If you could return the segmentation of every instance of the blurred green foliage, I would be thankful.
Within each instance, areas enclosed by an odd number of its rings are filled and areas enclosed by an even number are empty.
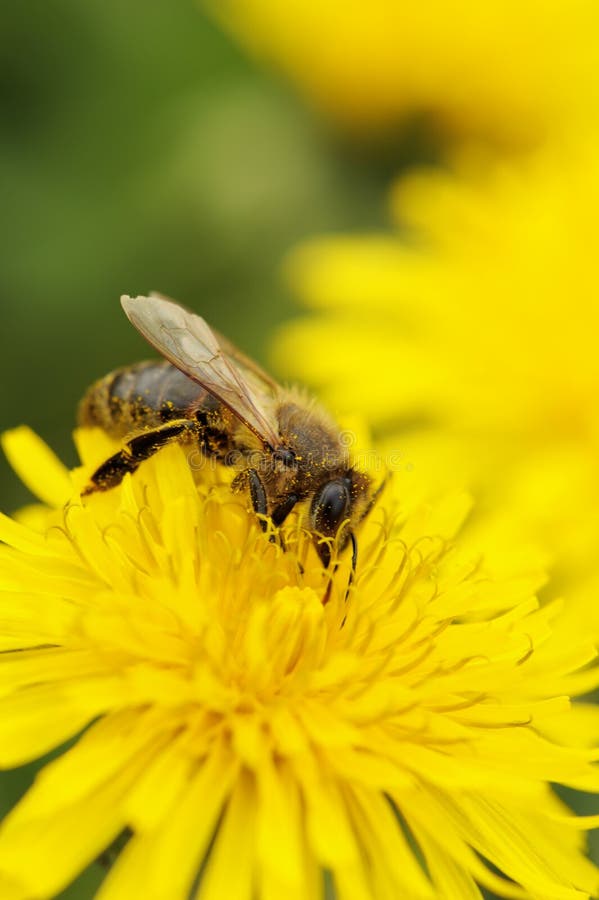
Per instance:
[[[194,307],[249,352],[263,357],[270,327],[289,314],[291,302],[279,282],[278,266],[287,249],[301,238],[322,230],[375,226],[384,220],[385,171],[369,168],[343,150],[277,82],[255,69],[190,0],[85,0],[28,1],[4,5],[0,55],[0,195],[2,199],[0,246],[0,430],[28,422],[71,464],[75,459],[70,437],[77,402],[91,380],[149,353],[120,310],[118,295],[160,290]],[[13,804],[33,777],[34,766],[0,777],[0,814]],[[0,509],[8,512],[31,498],[0,459]],[[63,895],[71,900],[91,897],[102,873],[94,867]]]

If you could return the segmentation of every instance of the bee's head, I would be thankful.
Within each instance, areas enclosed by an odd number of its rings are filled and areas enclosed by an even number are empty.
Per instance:
[[[315,493],[310,507],[310,525],[317,538],[337,539],[340,550],[346,545],[356,525],[367,515],[378,495],[378,490],[373,493],[371,480],[366,474],[351,469],[334,477],[322,484]],[[325,568],[329,565],[331,557],[331,540],[318,540],[316,547],[321,560]]]

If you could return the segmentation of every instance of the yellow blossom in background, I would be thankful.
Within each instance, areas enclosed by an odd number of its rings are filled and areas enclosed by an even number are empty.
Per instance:
[[[599,10],[594,0],[508,0],[486,3],[470,0],[448,3],[439,0],[423,3],[382,0],[366,3],[355,0],[224,0],[207,4],[228,29],[261,58],[285,72],[315,107],[352,132],[371,134],[393,130],[415,118],[427,120],[432,128],[449,135],[485,138],[505,146],[529,147],[550,134],[567,131],[575,118],[583,119],[598,97]]]
[[[599,542],[599,370],[599,295],[596,260],[597,210],[599,206],[599,143],[589,136],[575,147],[555,146],[513,163],[493,161],[478,152],[464,152],[451,171],[422,171],[404,176],[393,189],[392,210],[399,229],[393,234],[322,238],[297,249],[287,271],[295,289],[312,314],[287,326],[275,352],[280,369],[319,387],[333,407],[366,411],[390,447],[402,450],[401,462],[413,466],[412,482],[477,485],[494,516],[503,511],[502,528],[510,537],[544,542],[567,585],[587,583],[589,614],[595,615]]]
[[[599,872],[584,856],[584,830],[597,824],[596,816],[579,820],[553,795],[550,782],[599,791],[596,750],[586,749],[597,734],[597,717],[567,699],[596,685],[595,650],[578,634],[561,630],[559,602],[538,607],[533,586],[516,575],[491,580],[481,560],[456,538],[468,506],[462,497],[399,519],[389,503],[381,503],[359,535],[360,561],[350,590],[347,558],[331,571],[322,570],[310,540],[292,528],[285,553],[262,533],[244,500],[217,479],[194,479],[181,447],[168,446],[112,491],[80,499],[85,477],[110,446],[96,431],[79,433],[85,467],[70,474],[32,432],[21,428],[5,437],[6,448],[44,504],[0,520],[0,764],[19,766],[70,740],[75,742],[46,767],[0,828],[0,894],[4,900],[51,898],[124,831],[132,835],[98,891],[98,900],[228,900],[321,899],[329,881],[341,900],[480,898],[479,883],[506,897],[579,900],[597,892]]]

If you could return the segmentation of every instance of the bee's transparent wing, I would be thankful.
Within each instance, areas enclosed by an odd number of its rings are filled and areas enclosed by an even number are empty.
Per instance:
[[[222,349],[226,355],[241,372],[245,376],[255,385],[258,392],[266,392],[267,396],[275,396],[281,389],[279,384],[254,360],[249,357],[236,347],[230,340],[214,329],[213,332]]]
[[[248,378],[258,394],[265,392],[268,397],[274,396],[281,390],[280,386],[257,362],[246,355],[227,338],[215,329],[210,329],[225,355],[240,371],[244,378]],[[149,297],[179,305],[168,296],[155,292],[151,292]]]
[[[274,398],[275,383],[269,380],[274,390],[270,399],[265,392],[262,397],[235,363],[230,359],[214,333],[204,320],[175,303],[158,296],[141,296],[133,298],[123,295],[121,303],[126,314],[133,325],[159,353],[190,378],[199,384],[224,404],[266,444],[272,447],[278,446],[279,440],[268,400]]]

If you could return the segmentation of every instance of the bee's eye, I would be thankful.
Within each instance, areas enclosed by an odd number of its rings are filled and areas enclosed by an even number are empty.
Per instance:
[[[350,490],[347,484],[342,480],[328,482],[314,497],[311,512],[312,526],[316,532],[328,537],[334,536],[340,525],[347,516],[350,504]]]

